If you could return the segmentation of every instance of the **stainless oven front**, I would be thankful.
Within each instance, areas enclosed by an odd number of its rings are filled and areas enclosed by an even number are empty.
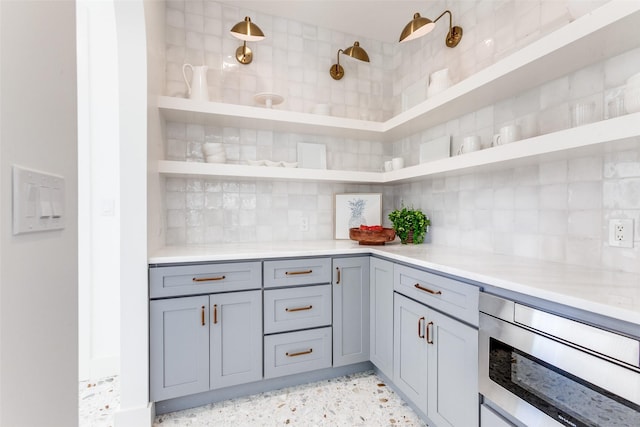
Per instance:
[[[635,339],[558,316],[488,294],[481,294],[480,309],[479,387],[488,404],[509,417],[513,421],[525,426],[550,427],[554,426],[589,427],[640,427],[640,342]]]

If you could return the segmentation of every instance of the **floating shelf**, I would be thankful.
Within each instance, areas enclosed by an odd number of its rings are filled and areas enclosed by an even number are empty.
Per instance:
[[[384,184],[408,182],[428,177],[466,173],[474,169],[494,169],[530,163],[535,161],[557,157],[561,158],[578,150],[590,151],[604,149],[608,143],[624,143],[630,140],[637,140],[640,133],[640,113],[636,113],[519,141],[466,154],[417,165],[390,172],[367,172],[252,166],[173,161],[159,161],[159,173],[167,175],[196,176],[227,178],[263,179],[280,180],[297,180],[373,184]]]
[[[484,69],[444,91],[385,122],[375,122],[240,105],[211,102],[200,102],[179,98],[162,96],[158,98],[158,106],[166,120],[211,125],[268,130],[392,142],[503,100],[594,63],[640,46],[638,31],[640,27],[640,1],[612,0],[594,11],[521,49],[502,60]]]

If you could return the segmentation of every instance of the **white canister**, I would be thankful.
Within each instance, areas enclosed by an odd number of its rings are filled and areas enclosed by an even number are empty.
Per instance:
[[[393,163],[390,159],[389,161],[385,161],[383,167],[384,165],[384,170],[385,172],[389,172],[393,170]]]
[[[392,164],[393,170],[398,170],[403,168],[404,166],[404,159],[401,157],[397,157],[392,159]]]
[[[427,98],[431,97],[438,93],[443,91],[451,86],[452,82],[449,76],[449,68],[444,68],[444,69],[434,72],[430,76],[429,81],[429,85],[427,91]]]

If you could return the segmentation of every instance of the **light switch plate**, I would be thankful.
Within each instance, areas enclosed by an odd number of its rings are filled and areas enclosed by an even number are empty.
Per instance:
[[[49,230],[62,229],[65,225],[64,205],[65,205],[64,177],[57,175],[42,172],[14,165],[13,170],[13,235]]]

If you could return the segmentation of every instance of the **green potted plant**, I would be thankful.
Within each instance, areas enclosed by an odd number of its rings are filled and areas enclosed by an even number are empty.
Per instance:
[[[402,244],[411,243],[417,244],[422,243],[430,225],[430,219],[419,209],[409,209],[403,205],[401,209],[397,209],[391,212],[388,217],[392,224],[397,236],[400,238]]]

